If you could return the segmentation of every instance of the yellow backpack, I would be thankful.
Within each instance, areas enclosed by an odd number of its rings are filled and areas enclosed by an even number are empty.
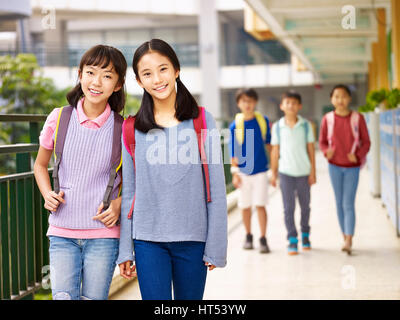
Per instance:
[[[235,127],[236,125],[235,134],[236,138],[239,144],[242,145],[244,141],[244,114],[242,113],[238,113],[235,117]],[[267,131],[267,123],[264,117],[260,112],[256,111],[255,110],[255,115],[258,125],[259,125],[262,136],[262,138],[265,143],[265,138]]]

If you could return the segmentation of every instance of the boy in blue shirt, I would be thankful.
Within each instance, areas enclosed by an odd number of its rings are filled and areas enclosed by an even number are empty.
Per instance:
[[[266,238],[267,215],[266,206],[268,198],[268,178],[267,174],[268,166],[268,159],[265,148],[270,152],[270,144],[271,136],[269,122],[268,118],[255,110],[258,99],[258,95],[254,89],[240,89],[236,94],[236,102],[241,112],[236,115],[235,120],[230,124],[231,136],[230,148],[232,161],[231,164],[232,180],[234,187],[239,190],[238,201],[238,206],[242,211],[242,217],[246,232],[246,237],[244,249],[253,249],[253,237],[251,233],[251,214],[252,206],[256,206],[260,228],[261,235],[260,242],[260,253],[268,253],[269,249]]]
[[[281,190],[284,209],[285,223],[287,230],[287,237],[289,241],[288,251],[289,255],[295,255],[298,253],[297,246],[297,233],[294,216],[295,206],[295,198],[297,194],[301,210],[301,220],[302,244],[303,250],[311,250],[311,245],[309,239],[310,225],[309,227],[310,207],[310,186],[316,183],[315,154],[315,149],[314,145],[315,139],[310,123],[298,114],[302,107],[300,94],[290,91],[283,94],[280,105],[280,109],[284,112],[285,116],[276,122],[272,127],[271,178],[270,182],[275,188],[279,169],[280,186]]]

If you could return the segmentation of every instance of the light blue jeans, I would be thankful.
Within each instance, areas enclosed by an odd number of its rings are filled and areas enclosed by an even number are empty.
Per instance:
[[[360,167],[340,167],[329,163],[329,173],[332,185],[334,190],[336,202],[337,214],[342,233],[346,235],[354,235],[355,223],[355,198],[358,185]]]
[[[52,290],[53,300],[107,300],[110,286],[117,259],[119,247],[119,239],[113,238],[87,239],[75,239],[53,236],[49,236],[50,242],[50,278]]]

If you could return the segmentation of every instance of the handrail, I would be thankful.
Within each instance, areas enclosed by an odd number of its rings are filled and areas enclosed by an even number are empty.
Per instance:
[[[40,124],[46,120],[46,115],[10,114],[0,114],[0,122],[29,122],[29,129],[30,143],[21,143],[10,145],[0,145],[0,155],[11,154],[16,154],[16,169],[17,173],[4,176],[0,176],[0,268],[0,299],[33,299],[33,293],[41,287],[42,279],[46,276],[43,272],[43,267],[49,264],[48,243],[46,235],[48,222],[47,211],[43,206],[43,200],[35,181],[31,166],[31,154],[39,149],[39,134]]]
[[[36,184],[31,166],[31,153],[37,151],[39,147],[39,123],[47,120],[45,115],[8,115],[0,114],[0,122],[29,122],[30,143],[23,143],[0,146],[0,154],[16,154],[17,173],[0,177],[0,299],[32,299],[34,292],[38,290],[47,276],[46,268],[49,264],[48,241],[46,234],[48,226],[48,211],[43,207],[44,201]],[[232,189],[230,169],[230,164],[224,164],[224,168],[227,190]],[[54,168],[49,168],[50,174]],[[223,144],[222,149],[228,146]]]
[[[0,114],[0,122],[43,122],[45,121],[47,117],[46,115],[30,114]]]
[[[34,143],[20,143],[22,144],[6,145],[0,145],[0,154],[8,154],[21,153],[34,152],[38,151],[39,145],[40,144]]]

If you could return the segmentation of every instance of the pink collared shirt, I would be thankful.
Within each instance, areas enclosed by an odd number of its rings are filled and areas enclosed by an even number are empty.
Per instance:
[[[46,236],[56,236],[69,238],[82,239],[111,238],[120,238],[120,226],[115,226],[111,228],[91,229],[69,229],[57,227],[50,225]],[[39,137],[40,145],[46,149],[53,150],[54,146],[54,133],[56,128],[58,116],[61,108],[55,108],[48,116]],[[94,130],[100,128],[107,120],[111,113],[111,109],[108,103],[105,109],[96,119],[90,120],[85,113],[83,109],[83,105],[84,97],[78,103],[76,108],[78,119],[81,125],[87,128],[94,129]]]

